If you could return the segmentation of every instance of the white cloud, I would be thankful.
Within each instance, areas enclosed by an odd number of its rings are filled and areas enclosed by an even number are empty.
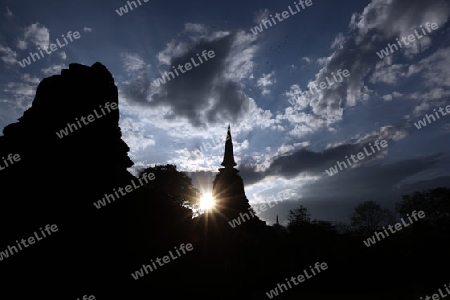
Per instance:
[[[36,77],[32,77],[28,74],[24,74],[22,77],[23,82],[10,82],[5,85],[4,93],[5,92],[11,95],[7,102],[11,103],[15,107],[23,111],[29,108],[31,105],[37,86],[39,82]]]
[[[290,123],[294,127],[288,131],[289,135],[297,138],[301,138],[308,134],[315,132],[324,125],[324,120],[318,118],[312,114],[307,113],[299,111],[294,111],[293,107],[288,107],[284,116]]]
[[[57,52],[60,57],[61,57],[61,59],[65,60],[67,57],[66,53],[64,52],[66,51],[59,51],[61,52]]]
[[[129,147],[135,151],[144,150],[149,146],[155,145],[156,143],[152,136],[144,136],[145,128],[146,124],[140,121],[136,121],[130,118],[125,118],[120,120],[120,125],[122,133],[122,139],[126,142]]]
[[[19,49],[24,50],[28,47],[28,43],[30,42],[42,49],[47,49],[49,45],[49,41],[50,35],[49,30],[44,25],[40,25],[37,21],[35,24],[32,24],[26,28],[24,30],[23,38],[18,41],[17,46]]]
[[[203,24],[186,23],[185,26],[184,30],[187,32],[202,34],[206,34],[207,32],[206,26],[202,25]]]
[[[383,99],[383,100],[387,101],[391,101],[393,98],[391,94],[387,94],[382,97]]]
[[[388,140],[398,141],[405,138],[408,134],[406,129],[404,128],[396,127],[389,125],[385,125],[387,126],[382,126],[379,131],[374,131],[370,133],[365,134],[364,136],[358,135],[352,138],[356,140],[355,144],[364,144],[372,141],[373,140],[380,139],[378,140],[384,139],[390,141]]]
[[[341,48],[345,41],[345,36],[341,33],[338,34],[338,35],[332,43],[330,48],[332,49],[336,49]]]
[[[278,148],[276,153],[275,156],[279,156],[288,153],[293,152],[295,149],[296,148],[292,145],[287,145],[283,144]]]
[[[288,100],[291,104],[291,106],[293,101],[295,104],[294,106],[295,110],[302,110],[308,107],[310,102],[310,99],[301,95],[303,91],[301,89],[299,85],[295,84],[290,87],[290,90],[283,94],[289,98]]]
[[[350,31],[346,38],[348,42],[328,57],[317,60],[323,67],[308,86],[315,82],[316,86],[334,71],[340,68],[347,68],[352,74],[340,84],[331,86],[318,94],[314,94],[311,100],[312,111],[317,118],[329,126],[343,117],[343,109],[368,100],[372,92],[363,81],[368,77],[371,83],[380,83],[397,84],[400,79],[404,79],[417,73],[421,66],[416,68],[405,65],[391,63],[399,56],[391,56],[384,62],[379,60],[375,52],[384,47],[396,37],[408,35],[421,24],[425,22],[435,22],[439,24],[444,24],[450,15],[450,6],[447,0],[438,0],[425,2],[405,0],[390,1],[386,0],[374,0],[365,7],[362,13],[356,13],[352,16],[349,27]],[[433,78],[429,78],[428,82],[446,82],[450,79],[433,74]],[[434,96],[442,95],[444,91],[434,88]],[[311,128],[311,124],[302,124],[301,128],[305,131]],[[293,119],[307,118],[300,113]],[[428,41],[424,40],[423,49],[428,45]],[[375,66],[375,72],[371,73]]]
[[[257,37],[251,34],[247,34],[243,31],[239,31],[236,36],[236,41],[233,45],[231,50],[225,62],[227,67],[224,71],[226,78],[236,82],[240,82],[244,79],[249,78],[253,71],[255,64],[253,60],[259,47],[251,44],[256,40]]]
[[[254,17],[253,21],[257,24],[259,24],[264,20],[268,19],[270,13],[268,9],[267,8],[265,9],[261,9],[254,13]]]
[[[387,94],[383,96],[382,95],[383,100],[387,101],[391,101],[394,98],[400,97],[404,95],[402,94],[394,91],[392,94]]]
[[[124,64],[125,70],[130,73],[143,70],[146,66],[145,62],[144,61],[138,54],[134,53],[123,53],[125,54],[121,54],[121,58]]]
[[[450,97],[450,47],[439,49],[434,53],[423,59],[418,64],[409,66],[409,73],[419,73],[421,85],[424,89],[416,91],[406,96],[409,98],[418,102],[413,110],[411,115],[404,116],[407,120],[418,117],[431,108],[429,107],[438,107],[445,104],[445,99]]]
[[[330,57],[325,57],[319,58],[316,60],[319,65],[319,66],[323,67],[328,63],[329,63],[331,59],[331,55]]]
[[[0,43],[0,55],[1,53],[0,59],[6,64],[10,65],[14,65],[18,63],[17,58],[16,59],[17,55],[15,51],[14,51],[10,48],[6,46],[2,46]]]
[[[441,87],[450,88],[450,45],[449,47],[440,49],[428,57],[420,61],[419,65],[419,69],[423,70],[422,78],[424,78],[425,82],[425,86],[430,87]]]
[[[407,58],[412,59],[415,55],[428,49],[431,45],[431,38],[427,36],[426,36],[419,39],[412,43],[407,47],[402,48],[403,50],[402,52]]]
[[[310,146],[310,142],[308,141],[304,141],[306,142],[294,143],[293,145],[285,144],[281,145],[277,150],[278,151],[274,154],[274,158],[275,157],[281,156],[285,154],[292,153],[296,150],[297,150]]]
[[[395,64],[393,65],[385,65],[384,67],[380,67],[375,71],[373,72],[371,77],[369,81],[372,83],[375,83],[380,82],[389,84],[393,85],[398,83],[401,79],[406,77],[408,73],[407,69],[408,67],[407,65]]]
[[[57,75],[61,73],[61,70],[64,68],[68,68],[64,65],[66,64],[56,64],[46,68],[42,68],[41,71],[45,76]]]
[[[34,84],[38,84],[40,82],[39,78],[35,77],[32,77],[30,74],[26,73],[22,75],[21,78],[24,82]]]
[[[25,50],[27,47],[27,42],[24,40],[19,40],[17,43],[17,47],[22,50]]]
[[[273,70],[271,73],[267,74],[263,74],[263,75],[257,82],[257,86],[261,88],[262,92],[262,95],[265,95],[270,94],[270,89],[269,91],[266,87],[271,85],[275,83],[276,81],[276,79],[272,79],[272,75],[273,77],[275,73]]]
[[[241,155],[242,157],[242,151],[248,149],[249,143],[247,139],[240,143],[233,141],[233,146],[235,155],[240,157]],[[225,142],[223,139],[220,139],[218,151],[222,150]]]
[[[305,148],[309,146],[310,146],[310,142],[309,141],[305,141],[305,142],[298,143],[294,143],[294,147],[298,147]]]
[[[311,62],[311,59],[307,57],[302,57],[302,60],[306,61],[308,64]]]
[[[157,54],[157,56],[160,65],[164,64],[165,65],[170,65],[170,64],[172,57],[176,56],[180,56],[184,53],[188,51],[187,44],[182,42],[178,42],[178,43],[174,40],[173,40],[168,43],[167,44],[165,49]]]

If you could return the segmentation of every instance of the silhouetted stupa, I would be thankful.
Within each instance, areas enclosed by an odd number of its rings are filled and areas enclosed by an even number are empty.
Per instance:
[[[219,169],[219,173],[215,178],[213,184],[213,195],[216,200],[216,209],[220,216],[225,218],[231,220],[239,216],[244,216],[246,221],[255,220],[261,221],[259,219],[254,213],[245,194],[244,186],[242,178],[238,174],[238,170],[234,168],[237,165],[234,158],[232,139],[229,124],[225,144],[225,149],[223,161],[221,164],[224,167]]]

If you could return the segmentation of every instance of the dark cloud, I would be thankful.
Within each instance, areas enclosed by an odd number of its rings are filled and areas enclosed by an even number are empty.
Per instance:
[[[138,71],[136,76],[132,80],[128,81],[122,83],[121,88],[123,94],[127,100],[133,104],[139,104],[146,103],[148,95],[150,91],[150,86],[151,82],[149,77],[147,73],[142,71]]]
[[[270,166],[263,172],[256,172],[256,170],[249,161],[244,162],[242,167],[240,167],[241,173],[246,179],[246,184],[254,184],[268,176],[281,176],[287,178],[291,178],[303,173],[310,175],[317,175],[326,174],[325,170],[334,166],[338,162],[346,161],[346,155],[350,160],[350,155],[356,155],[360,152],[364,152],[365,147],[368,153],[374,153],[369,156],[365,155],[364,160],[356,164],[364,164],[368,162],[379,158],[383,155],[385,155],[390,143],[401,138],[405,135],[404,128],[390,126],[381,128],[380,132],[369,134],[352,144],[348,143],[330,147],[321,152],[315,152],[304,148],[291,154],[275,157],[272,161]],[[374,145],[376,140],[382,141],[383,139],[387,141],[388,147],[385,148],[381,147],[379,151]],[[375,151],[370,150],[372,145]]]
[[[384,207],[394,210],[396,203],[400,201],[402,196],[419,190],[433,188],[440,186],[450,187],[448,177],[439,177],[431,180],[419,181],[413,184],[398,185],[402,180],[434,167],[441,162],[443,154],[434,155],[401,161],[390,164],[384,164],[377,162],[352,169],[346,169],[333,176],[326,175],[318,180],[302,185],[300,191],[302,195],[301,199],[292,199],[279,204],[264,216],[272,221],[277,213],[280,217],[280,222],[286,220],[289,210],[297,207],[301,204],[307,207],[312,214],[312,218],[327,220],[348,222],[350,214],[356,205],[364,201],[371,200],[377,201]],[[247,185],[248,175],[240,173]],[[257,177],[262,175],[254,175]]]
[[[392,194],[397,189],[396,186],[403,180],[435,166],[443,157],[442,153],[428,156],[405,160],[389,164],[386,164],[381,161],[368,165],[361,164],[360,167],[352,169],[345,169],[332,176],[327,175],[319,180],[304,185],[302,193],[305,195],[312,195],[320,197],[333,197],[337,196],[344,197],[365,197],[370,196],[376,198],[384,197]]]
[[[229,79],[227,72],[229,65],[232,61],[231,50],[236,38],[235,33],[211,40],[201,40],[189,46],[187,50],[180,56],[172,57],[169,68],[162,71],[161,76],[166,71],[173,71],[172,66],[184,65],[193,58],[199,64],[197,53],[201,55],[204,50],[214,52],[215,56],[188,71],[182,73],[178,70],[179,75],[172,79],[161,85],[157,93],[150,96],[148,95],[151,90],[151,84],[156,78],[150,80],[147,74],[143,72],[130,82],[124,84],[123,92],[127,100],[132,104],[152,107],[161,106],[169,106],[173,111],[165,117],[169,119],[177,116],[186,117],[191,124],[196,127],[206,126],[206,123],[213,124],[227,122],[236,122],[245,115],[248,110],[249,99],[242,89],[240,84]]]

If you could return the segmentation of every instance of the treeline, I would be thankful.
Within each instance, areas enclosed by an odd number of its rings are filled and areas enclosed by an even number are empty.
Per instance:
[[[193,243],[195,251],[181,263],[163,271],[152,279],[161,283],[160,288],[174,289],[172,285],[165,285],[161,275],[165,272],[166,280],[180,274],[178,267],[196,270],[193,277],[182,275],[179,279],[179,288],[184,288],[202,281],[206,290],[226,289],[229,294],[262,292],[275,284],[293,276],[317,262],[326,262],[330,268],[320,277],[306,283],[301,287],[296,288],[297,291],[311,291],[319,289],[325,292],[366,292],[376,286],[378,292],[396,290],[421,291],[441,287],[443,279],[436,270],[436,266],[449,267],[450,195],[450,189],[442,187],[406,195],[397,203],[394,212],[382,207],[375,201],[365,201],[355,207],[347,223],[335,223],[311,218],[307,208],[301,205],[289,212],[287,226],[276,225],[251,227],[249,222],[232,229],[224,220],[207,218],[205,214],[192,218],[194,212],[186,207],[192,207],[196,212],[200,193],[193,186],[189,178],[172,165],[150,167],[139,173],[154,172],[157,179],[147,184],[148,191],[160,193],[161,203],[151,209],[140,210],[147,223],[145,231],[153,228],[148,236],[148,247],[140,251],[142,255],[138,261],[143,264],[156,256],[155,245],[161,253],[181,243]],[[414,212],[424,211],[425,217],[369,247],[362,242],[368,238]]]

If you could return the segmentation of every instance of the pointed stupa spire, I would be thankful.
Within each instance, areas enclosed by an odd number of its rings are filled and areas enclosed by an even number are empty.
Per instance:
[[[225,150],[223,162],[220,164],[223,166],[227,169],[228,168],[233,168],[237,165],[234,160],[234,155],[232,141],[230,129],[230,123],[228,126],[228,130],[225,145]]]
[[[276,224],[279,225],[278,216],[277,214],[276,219]]]

